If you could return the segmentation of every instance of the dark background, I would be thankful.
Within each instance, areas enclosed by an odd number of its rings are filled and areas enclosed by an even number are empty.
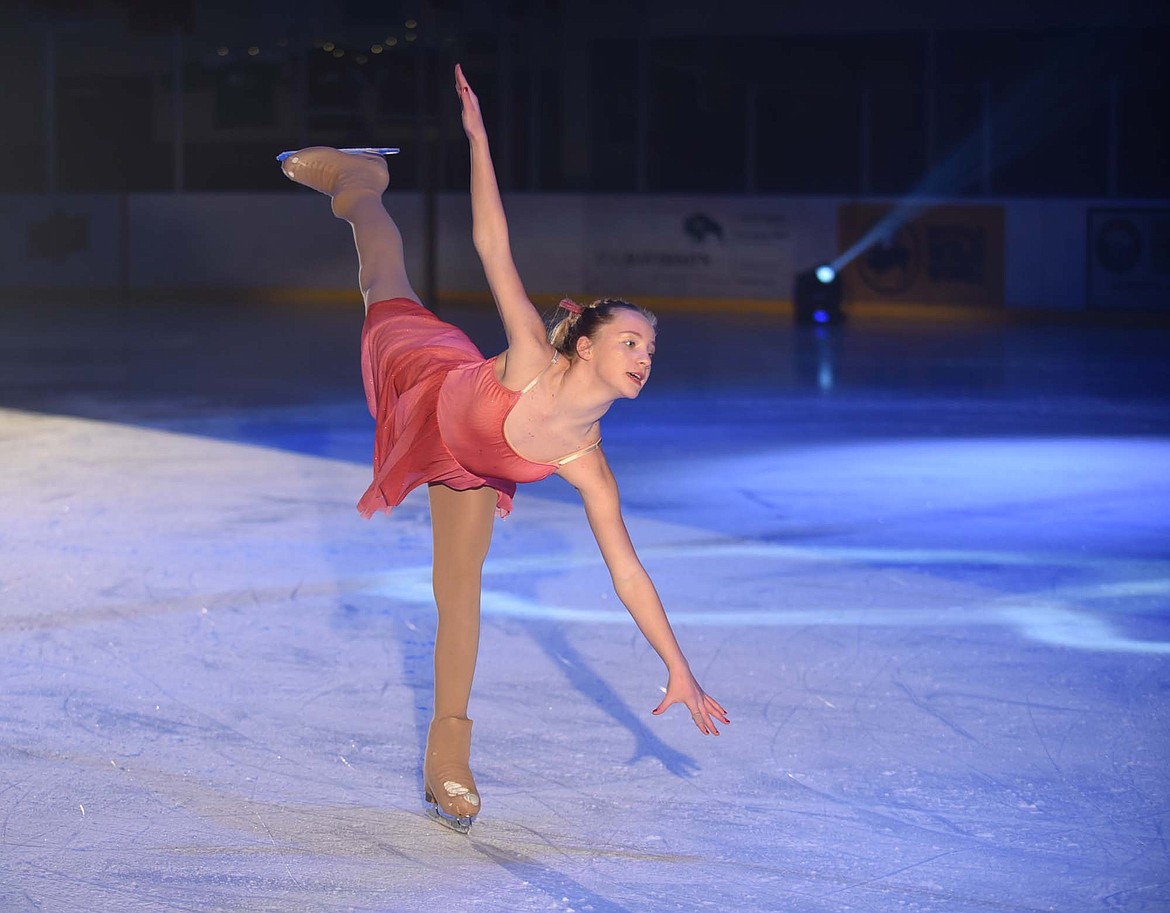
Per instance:
[[[544,191],[901,194],[925,188],[949,196],[1170,197],[1166,14],[1158,3],[1017,4],[861,3],[611,3],[580,0],[382,2],[291,0],[287,4],[73,0],[22,0],[0,11],[0,155],[0,192],[77,192],[284,189],[273,153],[309,144],[402,146],[394,177],[398,188],[465,189],[467,160],[449,75],[455,60],[463,63],[484,105],[504,189]]]

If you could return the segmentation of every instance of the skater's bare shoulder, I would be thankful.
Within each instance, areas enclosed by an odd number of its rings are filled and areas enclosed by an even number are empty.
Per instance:
[[[600,500],[611,498],[617,501],[619,497],[616,480],[607,462],[602,448],[599,446],[580,457],[559,467],[557,473],[574,487],[581,495],[583,499],[592,498]]]

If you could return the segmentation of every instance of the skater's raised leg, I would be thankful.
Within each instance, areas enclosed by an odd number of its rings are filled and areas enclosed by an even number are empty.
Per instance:
[[[388,185],[388,170],[384,158],[378,155],[344,153],[328,147],[311,147],[295,153],[283,161],[282,169],[290,179],[330,196],[334,215],[351,225],[359,261],[359,284],[366,306],[375,302],[399,297],[419,301],[406,273],[402,238],[397,226],[382,204],[382,195]]]
[[[480,809],[480,798],[468,764],[472,723],[466,716],[478,650],[482,567],[490,544],[497,494],[491,487],[459,492],[441,485],[429,486],[433,542],[433,587],[438,613],[434,663],[435,705],[424,761],[424,780],[427,797],[445,813],[446,823],[464,832]]]

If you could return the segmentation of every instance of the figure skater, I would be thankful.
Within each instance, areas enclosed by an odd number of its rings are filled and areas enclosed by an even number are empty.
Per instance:
[[[438,614],[434,658],[434,711],[424,756],[424,793],[432,818],[466,834],[482,805],[469,765],[472,722],[467,715],[479,640],[481,576],[495,516],[509,513],[517,482],[538,481],[556,472],[577,489],[617,594],[669,672],[666,695],[652,712],[659,715],[674,703],[684,703],[700,733],[719,735],[715,721],[729,722],[723,707],[701,689],[679,647],[654,586],[635,553],[621,515],[618,489],[601,447],[599,421],[616,399],[637,397],[649,378],[655,346],[655,318],[648,312],[621,299],[602,299],[584,307],[566,299],[548,332],[526,293],[511,256],[507,226],[477,97],[457,65],[455,79],[470,148],[473,239],[505,330],[508,348],[486,360],[464,333],[423,308],[405,272],[401,233],[381,203],[389,172],[382,156],[314,147],[286,156],[282,167],[288,178],[331,197],[333,215],[351,224],[359,262],[359,283],[367,309],[362,335],[362,374],[369,407],[375,419],[374,480],[357,505],[364,516],[393,508],[416,486],[428,484],[433,540],[433,588]]]

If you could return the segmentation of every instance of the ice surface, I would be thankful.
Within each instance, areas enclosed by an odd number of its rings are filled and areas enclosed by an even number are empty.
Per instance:
[[[292,329],[264,308],[161,315],[40,308],[5,315],[0,430],[0,911],[13,911],[775,911],[1050,911],[1170,909],[1168,726],[1170,700],[1170,414],[1157,369],[1167,331],[856,322],[840,337],[812,339],[771,323],[664,318],[656,373],[640,402],[616,407],[605,432],[632,532],[699,678],[734,720],[718,739],[700,737],[679,708],[655,719],[664,671],[617,603],[571,490],[557,479],[522,489],[513,516],[498,525],[485,579],[483,640],[473,701],[475,769],[485,810],[466,839],[424,818],[420,764],[430,706],[429,534],[424,496],[415,494],[389,519],[361,520],[352,506],[368,481],[368,421],[352,378],[353,314],[302,312]],[[282,356],[254,352],[241,335],[279,336]],[[303,352],[326,353],[306,371]]]

